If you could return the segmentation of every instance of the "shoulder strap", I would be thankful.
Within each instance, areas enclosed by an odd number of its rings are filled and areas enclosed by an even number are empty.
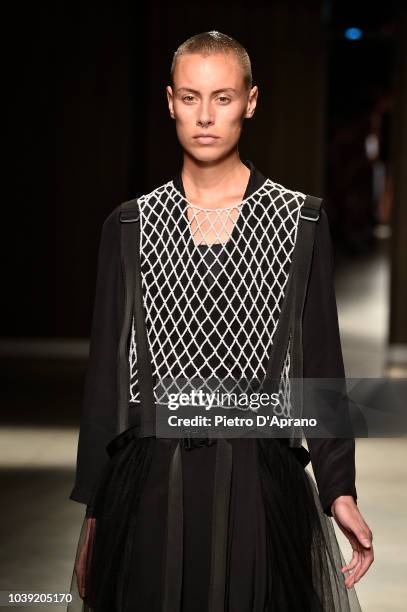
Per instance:
[[[135,276],[134,265],[139,238],[139,212],[137,198],[121,204],[119,209],[121,262],[124,286],[124,297],[125,301],[123,321],[119,343],[118,356],[118,410],[117,433],[123,432],[128,426],[129,379],[130,375],[128,356],[128,340],[131,323],[133,304],[133,297],[135,293]]]
[[[291,370],[290,377],[295,378],[296,382],[293,386],[293,397],[294,417],[298,418],[302,417],[303,395],[302,383],[303,375],[303,312],[309,280],[314,245],[315,241],[316,225],[319,219],[322,199],[314,196],[308,195],[301,209],[300,214],[296,247],[294,253],[294,264],[295,276],[293,308],[291,314],[291,331],[292,335],[291,348]],[[302,427],[292,427],[290,446],[296,447],[301,446],[302,438]]]
[[[143,308],[140,255],[140,212],[137,198],[121,203],[119,213],[121,228],[121,255],[122,267],[125,289],[125,302],[123,324],[120,337],[118,356],[118,434],[129,427],[129,382],[130,378],[129,363],[129,339],[133,313],[135,318],[136,345],[138,365],[138,383],[143,412],[142,417],[142,427],[151,420],[153,401],[152,388],[153,390],[152,376],[144,318]]]
[[[295,246],[285,296],[280,314],[272,350],[266,373],[266,379],[273,379],[279,381],[283,367],[289,341],[291,336],[291,351],[292,365],[291,370],[293,378],[302,378],[303,374],[302,349],[302,316],[308,284],[312,258],[316,227],[320,214],[322,199],[311,195],[307,195],[300,209]],[[291,445],[301,445],[301,440],[292,440]],[[301,408],[297,413],[303,413]]]
[[[320,210],[323,199],[308,195],[300,211],[298,230],[296,245],[294,252],[294,271],[295,275],[293,308],[292,313],[292,322],[291,327],[293,335],[292,360],[292,368],[293,376],[297,378],[303,378],[302,325],[303,312],[309,279],[315,238],[316,224],[320,216]]]

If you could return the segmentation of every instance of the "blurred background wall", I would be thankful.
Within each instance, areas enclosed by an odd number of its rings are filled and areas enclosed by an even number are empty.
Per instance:
[[[99,232],[105,216],[122,200],[147,191],[168,179],[181,163],[181,152],[167,108],[165,92],[173,52],[190,34],[215,28],[237,37],[249,50],[260,97],[254,120],[246,123],[239,151],[277,181],[324,197],[337,247],[352,256],[374,252],[391,233],[392,272],[389,344],[406,345],[403,284],[405,269],[400,265],[399,238],[405,231],[405,178],[401,169],[405,156],[405,3],[391,1],[370,6],[348,1],[289,1],[205,3],[205,18],[199,5],[145,3],[142,16],[133,2],[91,4],[59,3],[57,16],[38,6],[18,21],[19,33],[8,68],[10,79],[10,121],[6,124],[9,168],[6,178],[8,230],[2,245],[15,246],[12,263],[3,270],[10,298],[5,303],[7,316],[2,318],[2,336],[10,338],[86,338],[89,333]]]
[[[265,175],[289,187],[323,197],[335,249],[335,279],[346,372],[348,377],[406,376],[407,352],[406,280],[407,270],[407,136],[406,3],[394,1],[372,4],[333,0],[229,2],[198,3],[61,2],[51,10],[42,4],[21,9],[9,7],[9,44],[6,58],[7,96],[10,106],[5,127],[7,163],[3,212],[3,308],[0,355],[3,374],[0,441],[0,466],[3,492],[0,565],[1,589],[67,587],[83,507],[67,499],[72,486],[78,428],[96,278],[97,251],[103,220],[122,201],[149,191],[168,180],[179,167],[183,158],[167,108],[165,91],[173,52],[188,36],[212,28],[234,36],[248,49],[260,95],[254,119],[246,123],[239,149],[242,158],[250,158]],[[359,504],[377,539],[378,560],[357,588],[366,610],[399,610],[406,594],[400,558],[406,500],[401,483],[405,477],[406,448],[401,440],[357,440]],[[35,555],[44,561],[34,564]]]

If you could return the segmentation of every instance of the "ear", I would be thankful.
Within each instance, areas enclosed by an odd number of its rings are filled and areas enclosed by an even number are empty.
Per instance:
[[[257,103],[258,95],[259,91],[257,86],[253,86],[250,91],[249,93],[247,105],[245,114],[244,118],[251,118],[254,114]]]
[[[167,98],[169,109],[170,114],[171,118],[175,119],[173,100],[173,94],[172,87],[169,85],[167,85],[166,90]]]

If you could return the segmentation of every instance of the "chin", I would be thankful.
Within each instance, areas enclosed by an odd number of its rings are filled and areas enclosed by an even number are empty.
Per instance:
[[[215,162],[219,161],[223,159],[229,155],[233,149],[223,147],[215,146],[187,146],[181,145],[185,153],[197,162],[206,163]]]
[[[218,160],[223,156],[221,151],[213,148],[197,147],[190,148],[184,147],[184,151],[192,158],[196,161],[204,163],[205,162],[214,162]]]

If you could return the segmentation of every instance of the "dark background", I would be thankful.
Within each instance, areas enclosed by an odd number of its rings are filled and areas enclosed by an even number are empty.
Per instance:
[[[405,187],[398,186],[386,209],[378,210],[372,196],[372,166],[363,150],[366,136],[372,129],[372,117],[379,107],[381,153],[390,177],[397,175],[406,147],[405,137],[397,142],[404,92],[399,76],[403,70],[402,42],[405,37],[405,3],[390,1],[378,4],[343,1],[272,1],[251,2],[159,3],[111,2],[60,2],[52,11],[41,3],[25,8],[23,15],[16,6],[8,23],[13,27],[5,59],[11,86],[7,89],[10,111],[5,124],[7,166],[2,244],[5,248],[3,280],[5,313],[0,334],[6,338],[88,338],[94,297],[98,241],[103,220],[121,201],[149,191],[171,178],[182,162],[181,150],[168,112],[165,92],[172,56],[178,45],[194,33],[214,29],[233,35],[247,48],[252,61],[254,81],[261,89],[255,117],[246,123],[239,149],[242,158],[250,158],[264,174],[286,186],[324,197],[337,249],[356,257],[375,248],[374,226],[379,223],[405,227]],[[400,268],[399,238],[393,233],[393,284],[391,337],[397,342],[407,342],[407,332],[401,297],[403,272]],[[363,29],[362,40],[347,41],[343,31],[352,25]]]

